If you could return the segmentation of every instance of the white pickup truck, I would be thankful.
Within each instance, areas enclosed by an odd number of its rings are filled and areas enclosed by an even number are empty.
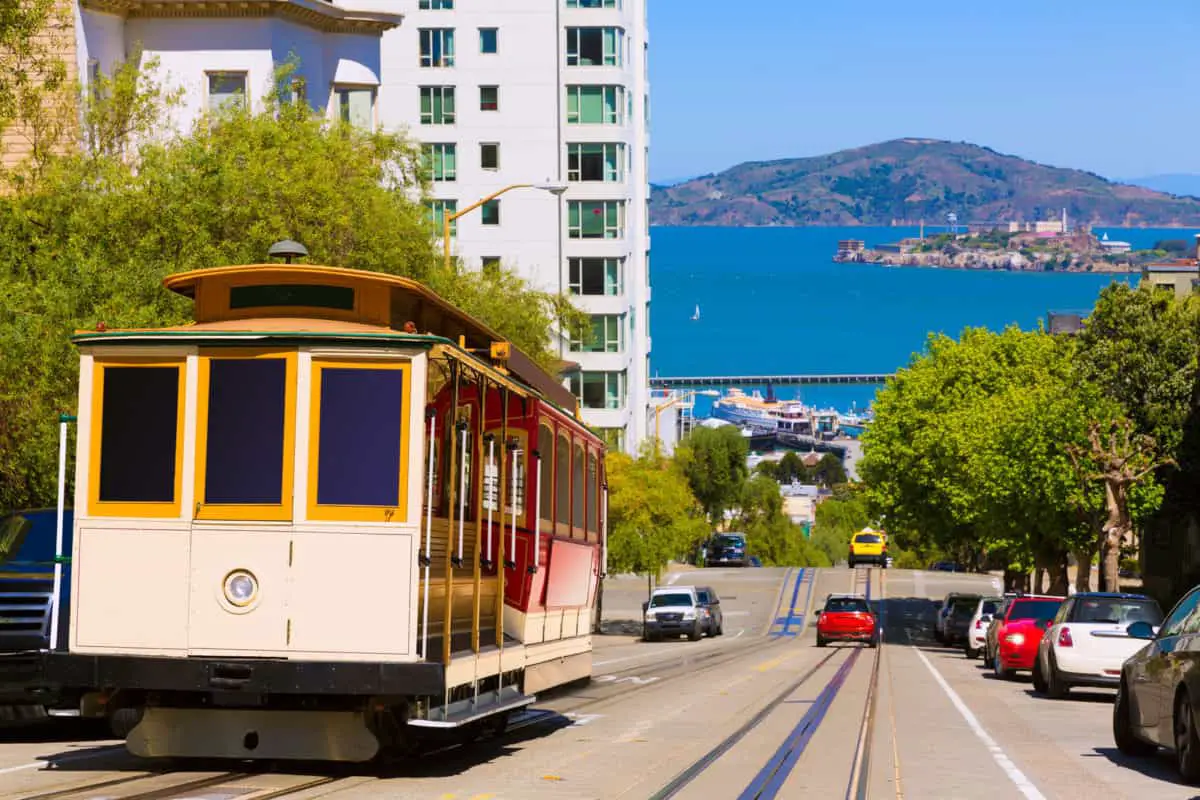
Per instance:
[[[1114,687],[1119,685],[1122,666],[1127,659],[1147,644],[1146,640],[1128,637],[1127,628],[1135,622],[1144,621],[1157,629],[1163,618],[1163,613],[1155,600],[1144,595],[1121,593],[1087,592],[1074,594],[1065,601],[1042,638],[1033,668],[1033,685],[1035,691],[1053,698],[1062,698],[1073,686]]]

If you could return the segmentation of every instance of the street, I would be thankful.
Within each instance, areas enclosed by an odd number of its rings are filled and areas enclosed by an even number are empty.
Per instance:
[[[129,756],[118,742],[85,738],[80,722],[66,719],[4,724],[0,754],[0,798],[138,798],[393,797],[438,799],[834,797],[913,798],[1191,798],[1197,792],[1179,783],[1167,755],[1136,762],[1117,754],[1111,735],[1112,691],[1077,689],[1060,701],[1034,696],[1026,674],[1013,681],[996,680],[979,662],[933,642],[932,623],[937,602],[948,591],[994,591],[992,576],[860,568],[856,570],[714,569],[671,573],[665,582],[713,586],[721,597],[725,617],[723,637],[643,643],[634,632],[646,589],[644,580],[610,579],[603,592],[607,629],[626,632],[594,637],[593,681],[543,696],[495,740],[455,746],[383,767],[349,766],[146,763]],[[851,644],[816,648],[812,620],[828,592],[866,592],[884,621],[884,639],[878,650]]]

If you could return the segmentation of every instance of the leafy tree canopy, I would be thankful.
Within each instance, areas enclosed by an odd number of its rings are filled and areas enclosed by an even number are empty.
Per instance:
[[[712,428],[699,427],[692,431],[677,448],[675,457],[714,528],[723,522],[725,512],[737,506],[748,474],[747,464],[748,444],[737,427],[731,425]]]

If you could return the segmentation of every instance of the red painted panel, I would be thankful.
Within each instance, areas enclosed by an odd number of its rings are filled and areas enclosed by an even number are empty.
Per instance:
[[[587,606],[589,599],[594,569],[596,547],[586,544],[556,539],[551,543],[550,562],[546,600],[546,608],[570,608]]]

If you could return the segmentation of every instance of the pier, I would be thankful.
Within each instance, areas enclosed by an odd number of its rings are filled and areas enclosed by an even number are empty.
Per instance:
[[[891,373],[856,373],[854,374],[808,374],[727,376],[650,377],[651,388],[673,389],[703,387],[779,386],[786,385],[856,385],[885,384]]]

